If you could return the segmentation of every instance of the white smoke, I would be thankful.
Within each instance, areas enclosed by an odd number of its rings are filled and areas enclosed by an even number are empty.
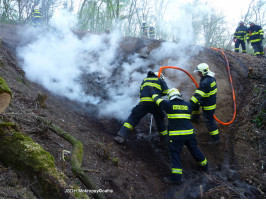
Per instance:
[[[21,46],[18,50],[19,57],[23,59],[23,68],[26,74],[27,78],[42,85],[49,90],[57,95],[64,96],[72,100],[97,106],[100,116],[115,117],[123,120],[127,118],[131,109],[139,100],[138,96],[141,82],[145,78],[148,71],[153,70],[147,68],[151,64],[155,64],[157,70],[159,70],[159,63],[166,58],[168,58],[168,65],[178,66],[186,68],[190,56],[199,53],[192,48],[187,52],[188,47],[192,42],[186,38],[192,30],[192,25],[182,30],[178,42],[166,42],[162,43],[161,47],[152,51],[146,60],[138,54],[130,54],[124,62],[119,53],[120,47],[121,35],[119,29],[115,28],[110,34],[88,34],[81,39],[69,29],[69,24],[75,21],[69,14],[63,13],[54,18],[49,25],[49,28],[37,29],[30,28],[22,33],[22,37],[28,40],[32,40],[29,44]],[[171,88],[171,85],[176,86],[176,82],[172,81],[166,77],[166,81]],[[88,82],[82,82],[80,77],[87,79]],[[174,74],[180,73],[175,70]],[[182,81],[181,77],[177,80]],[[89,88],[87,91],[84,86]]]

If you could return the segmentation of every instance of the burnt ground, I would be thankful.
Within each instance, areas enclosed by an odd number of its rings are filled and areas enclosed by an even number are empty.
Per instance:
[[[130,137],[125,145],[119,145],[113,142],[112,138],[120,128],[122,122],[109,118],[97,118],[93,113],[95,108],[89,105],[80,105],[65,98],[59,97],[44,89],[39,85],[27,80],[16,56],[15,50],[20,41],[16,36],[16,27],[3,25],[0,28],[0,35],[2,39],[0,50],[0,75],[5,79],[13,93],[13,97],[10,107],[1,115],[1,119],[16,122],[22,131],[27,134],[54,156],[57,167],[67,175],[69,183],[73,186],[85,187],[74,177],[70,170],[70,161],[63,167],[61,154],[63,150],[71,151],[71,145],[48,129],[36,120],[37,115],[44,117],[71,134],[82,142],[84,146],[83,167],[99,189],[110,189],[114,192],[105,194],[107,198],[265,198],[265,127],[265,79],[266,59],[237,53],[229,51],[225,51],[229,60],[237,101],[237,117],[230,126],[218,125],[223,142],[218,146],[206,146],[209,137],[203,121],[195,125],[199,146],[209,161],[210,172],[206,174],[198,170],[196,164],[185,147],[182,154],[184,182],[181,186],[170,186],[162,182],[163,177],[169,175],[170,170],[168,153],[167,149],[160,146],[155,132],[149,137],[150,115],[144,118]],[[218,93],[216,116],[223,121],[230,121],[233,114],[232,95],[224,60],[221,54],[215,50],[203,48],[199,55],[191,58],[189,65],[192,72],[194,67],[201,62],[207,62],[216,74]],[[22,176],[17,175],[10,167],[0,162],[0,198],[37,198],[30,190],[31,184]],[[126,47],[125,54],[136,51],[140,53],[144,46],[140,39],[130,38],[122,43],[121,48]],[[191,96],[196,87],[189,80],[177,86],[182,91],[185,87]],[[157,48],[160,43],[159,41],[151,41],[148,49]],[[39,95],[48,95],[43,105],[39,100]],[[167,82],[168,70],[165,74]],[[114,160],[118,158],[118,165]]]

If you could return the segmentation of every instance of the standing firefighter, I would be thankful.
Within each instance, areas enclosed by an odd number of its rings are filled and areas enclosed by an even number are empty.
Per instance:
[[[246,41],[247,27],[245,26],[243,21],[241,21],[240,20],[239,25],[236,30],[234,34],[235,50],[235,52],[239,52],[239,47],[241,43],[242,49],[242,53],[246,53],[246,47],[245,43]]]
[[[164,80],[162,74],[160,78],[157,77],[157,72],[148,71],[147,78],[146,77],[143,81],[140,88],[140,101],[132,110],[130,115],[127,120],[126,120],[114,139],[117,142],[121,144],[124,143],[125,139],[130,131],[134,129],[134,128],[139,122],[147,113],[151,113],[154,116],[161,141],[163,142],[166,140],[167,130],[165,125],[164,120],[165,115],[162,110],[160,110],[156,104],[150,96],[149,89],[150,87],[154,88],[156,94],[161,95],[159,96],[166,95],[168,91],[168,87]]]
[[[39,8],[40,7],[35,7],[35,8],[32,13],[32,22],[33,26],[37,27],[35,26],[40,26],[41,24],[42,18],[42,14]]]
[[[197,66],[195,71],[193,72],[197,73],[201,77],[200,84],[195,93],[192,97],[190,101],[192,105],[193,109],[192,116],[192,121],[197,123],[199,121],[200,113],[199,108],[202,107],[204,119],[205,119],[206,126],[211,136],[212,140],[207,143],[210,144],[218,144],[220,141],[220,137],[218,129],[216,124],[214,120],[214,115],[216,107],[216,100],[217,86],[216,81],[214,77],[215,74],[209,70],[209,66],[205,63],[202,63]]]
[[[143,37],[147,38],[148,36],[148,25],[146,23],[142,23],[141,30],[143,31],[141,32],[142,36]]]
[[[254,50],[254,55],[259,56],[263,56],[264,54],[264,50],[262,45],[262,41],[264,38],[264,32],[261,26],[253,24],[255,23],[253,22],[249,22],[250,26],[247,31],[247,40],[248,44],[250,42]]]
[[[154,27],[150,27],[149,30],[149,35],[150,39],[155,39],[155,31]]]
[[[153,99],[159,107],[167,113],[168,119],[168,127],[170,143],[169,148],[170,152],[171,172],[171,176],[168,178],[165,177],[164,180],[167,183],[173,184],[177,184],[177,185],[182,183],[182,165],[180,156],[182,149],[185,144],[195,160],[199,165],[202,170],[207,171],[208,169],[208,165],[207,161],[205,157],[197,146],[197,142],[194,131],[193,126],[190,120],[191,116],[192,109],[190,104],[182,99],[182,96],[177,88],[171,88],[168,93],[168,97],[169,101],[164,100],[160,98],[158,94],[151,90],[151,94]]]

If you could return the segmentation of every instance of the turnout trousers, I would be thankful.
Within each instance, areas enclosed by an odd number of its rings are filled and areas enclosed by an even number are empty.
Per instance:
[[[238,40],[235,42],[235,52],[239,52],[239,48],[241,44],[242,49],[242,53],[246,53],[246,48],[245,41],[243,40],[236,39]]]
[[[158,131],[160,135],[165,135],[167,134],[167,130],[166,126],[164,122],[165,115],[163,111],[157,106],[155,102],[139,102],[131,111],[131,113],[127,120],[125,121],[118,134],[119,135],[123,137],[126,137],[129,132],[134,129],[134,128],[139,122],[147,113],[151,113],[154,117],[157,127]]]
[[[203,110],[203,114],[206,126],[211,136],[215,141],[220,139],[219,131],[215,122],[214,116],[213,116],[215,112],[215,109],[211,110]]]
[[[255,42],[251,43],[252,46],[254,50],[254,55],[259,56],[263,56],[264,54],[264,50],[262,45],[262,41],[258,41],[260,42]]]
[[[180,157],[180,155],[182,151],[183,146],[186,145],[191,154],[202,170],[207,171],[208,169],[208,165],[207,160],[200,150],[197,145],[197,141],[195,135],[193,133],[193,137],[189,139],[171,139],[174,137],[171,137],[170,142],[169,149],[170,153],[171,171],[171,176],[170,178],[174,181],[181,181],[182,177],[182,165]]]

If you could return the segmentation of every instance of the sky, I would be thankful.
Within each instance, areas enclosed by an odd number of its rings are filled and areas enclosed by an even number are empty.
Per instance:
[[[246,13],[251,0],[206,0],[210,5],[219,10],[222,10],[224,15],[228,17],[227,18],[228,22],[231,22],[236,24],[241,20],[241,14],[242,14]]]

